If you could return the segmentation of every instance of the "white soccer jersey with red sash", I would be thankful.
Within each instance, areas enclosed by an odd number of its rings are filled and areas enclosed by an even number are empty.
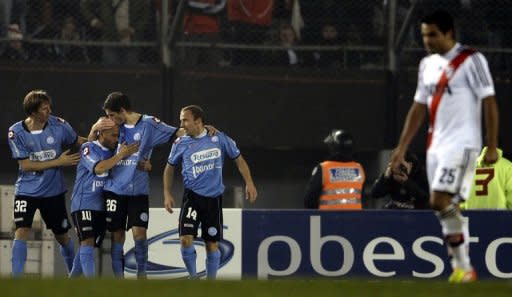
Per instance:
[[[417,88],[414,98],[416,102],[428,105],[430,122],[428,146],[430,150],[451,150],[459,148],[481,148],[481,111],[482,99],[495,94],[493,82],[486,58],[480,53],[456,43],[454,47],[444,55],[432,54],[422,59],[419,67]]]

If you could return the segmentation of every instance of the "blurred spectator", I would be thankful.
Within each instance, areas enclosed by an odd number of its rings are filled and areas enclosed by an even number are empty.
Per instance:
[[[428,182],[425,170],[417,158],[413,153],[408,152],[405,157],[405,161],[400,168],[400,173],[393,173],[389,164],[385,171],[375,182],[371,190],[371,197],[376,198],[386,197],[390,200],[385,204],[384,208],[389,209],[429,209],[429,201]]]
[[[191,42],[216,43],[220,40],[220,19],[218,14],[207,14],[208,6],[205,6],[205,9],[201,9],[188,7],[183,20],[183,40]],[[189,66],[201,64],[206,65],[217,65],[221,58],[221,54],[219,49],[211,48],[202,48],[189,47],[183,48],[182,55],[183,59],[185,65]],[[216,4],[216,0],[197,0],[193,2],[212,5],[212,7]]]
[[[262,44],[266,37],[272,23],[275,4],[275,0],[228,0],[228,6],[227,15],[229,23],[229,41],[234,43],[247,44]],[[232,50],[231,64],[236,65],[259,65],[261,61],[261,51],[255,50]]]
[[[4,51],[1,56],[2,60],[7,61],[5,60],[16,61],[26,61],[29,57],[27,53],[23,47],[23,35],[20,29],[18,24],[12,24],[7,27],[7,38],[11,39],[8,44],[8,47]]]
[[[7,29],[8,25],[12,23],[17,24],[22,32],[26,32],[26,26],[25,21],[27,5],[27,0],[0,0],[0,37],[4,37],[7,36]]]
[[[297,37],[295,31],[292,26],[288,24],[283,24],[279,29],[279,45],[284,48],[279,50],[274,50],[270,52],[270,56],[267,61],[272,65],[277,66],[298,66],[303,64],[303,60],[302,53],[292,48],[293,46],[297,46]]]
[[[481,154],[477,160],[477,165],[472,188],[469,198],[467,199],[465,203],[461,204],[461,208],[466,209],[512,209],[512,162],[503,157],[503,153],[502,150],[498,149],[498,160],[493,164],[484,164],[484,158],[487,148],[488,147],[484,147]]]
[[[508,35],[512,28],[512,0],[489,0],[481,3],[479,2],[475,3],[477,11],[483,11],[483,17],[486,23],[486,27],[483,31],[486,33],[487,45],[492,48],[512,48],[512,40]],[[508,75],[512,69],[512,56],[510,53],[496,52],[492,52],[488,54],[489,63],[497,73],[497,79]]]
[[[326,50],[313,52],[313,56],[314,62],[317,67],[324,68],[341,68],[343,65],[343,61],[339,51]],[[332,24],[325,24],[321,31],[321,38],[317,45],[326,46],[336,46],[341,44],[337,28]]]
[[[351,135],[342,130],[335,129],[325,138],[324,142],[327,146],[330,154],[327,159],[316,166],[313,171],[305,194],[304,203],[306,208],[318,208],[324,210],[357,210],[362,208],[362,195],[365,179],[365,172],[361,164],[355,161],[353,155],[353,140]]]
[[[5,1],[0,1],[0,38],[3,38],[7,36],[7,27],[10,23],[11,15],[11,10],[12,0],[3,0]],[[0,46],[0,50],[2,46],[2,44],[1,43]]]
[[[62,62],[88,62],[88,59],[85,48],[82,46],[66,44],[56,44],[53,48],[57,61]],[[76,29],[76,25],[75,21],[73,17],[66,17],[63,22],[59,33],[55,37],[55,39],[63,41],[77,41],[81,40],[80,33]]]
[[[31,39],[53,39],[57,32],[55,23],[53,17],[53,8],[51,0],[34,0],[29,2],[28,19],[29,21],[27,25],[27,33]],[[32,60],[47,61],[54,61],[56,57],[52,46],[47,44],[31,43],[27,48],[30,53],[30,57]]]
[[[118,41],[128,46],[124,47],[104,46],[102,54],[103,62],[109,64],[135,64],[138,60],[138,49],[134,47],[129,46],[132,41],[143,41],[145,26],[148,20],[151,1],[144,0],[81,0],[81,10],[89,27],[90,37],[104,41]]]

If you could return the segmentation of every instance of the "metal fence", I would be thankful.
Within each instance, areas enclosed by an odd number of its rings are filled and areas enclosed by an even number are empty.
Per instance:
[[[420,16],[436,8],[445,8],[456,17],[457,37],[461,42],[476,46],[486,54],[495,71],[503,73],[512,69],[512,40],[505,35],[512,29],[512,0],[182,0],[0,0],[0,42],[1,62],[6,63],[31,61],[35,64],[73,63],[121,65],[132,64],[158,64],[163,61],[162,50],[169,46],[177,65],[184,67],[231,67],[244,66],[287,67],[313,69],[371,69],[388,67],[390,48],[401,33],[398,60],[401,67],[415,67],[424,53],[419,28]],[[182,16],[177,14],[180,2],[183,2],[184,12]],[[169,45],[169,36],[173,36],[173,43]],[[172,25],[178,15],[179,21]],[[175,32],[166,32],[171,27]]]

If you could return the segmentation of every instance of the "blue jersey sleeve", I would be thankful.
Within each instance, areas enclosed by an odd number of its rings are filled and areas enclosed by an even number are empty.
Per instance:
[[[63,119],[59,118],[58,119],[61,127],[62,135],[63,145],[70,145],[75,143],[76,141],[78,136],[69,123]]]
[[[25,146],[23,141],[23,137],[22,135],[17,133],[12,129],[10,129],[8,133],[8,141],[12,154],[12,158],[20,160],[29,158],[29,152]]]
[[[226,154],[230,159],[235,159],[239,157],[241,153],[238,147],[237,146],[235,141],[226,135],[222,133],[219,133],[220,145],[221,143],[222,148]]]
[[[172,146],[168,159],[167,163],[173,166],[177,166],[180,162],[181,163],[183,155],[183,150],[180,149],[180,144],[179,146],[180,139],[177,139],[173,145]]]
[[[151,146],[153,147],[170,141],[173,136],[178,129],[163,122],[159,119],[155,117],[151,117],[147,120],[151,128],[151,140],[150,138]]]
[[[90,173],[95,174],[94,169],[95,167],[102,159],[91,143],[86,143],[82,145],[81,150],[81,161],[80,161],[82,164]]]

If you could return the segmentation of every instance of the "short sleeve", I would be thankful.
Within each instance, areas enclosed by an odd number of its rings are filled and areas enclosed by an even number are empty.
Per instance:
[[[182,161],[183,150],[180,150],[179,147],[179,139],[177,139],[177,140],[172,146],[171,151],[168,158],[168,161],[167,161],[169,165],[176,166]]]
[[[8,140],[9,146],[11,150],[13,159],[21,160],[29,158],[29,152],[25,146],[22,135],[18,135],[14,130],[9,130],[8,135]]]
[[[235,141],[226,135],[225,134],[221,134],[219,138],[221,142],[222,148],[226,154],[230,159],[236,159],[241,153]]]
[[[90,172],[94,174],[94,169],[97,164],[101,161],[101,157],[96,151],[90,143],[87,143],[81,146],[81,161],[83,166]]]
[[[155,117],[150,117],[147,121],[151,128],[151,138],[150,142],[152,147],[158,145],[169,142],[177,130],[177,128],[169,125],[159,119]]]
[[[478,99],[482,99],[491,96],[495,96],[495,91],[492,76],[491,76],[487,60],[481,53],[477,52],[470,57],[466,66],[468,82],[471,88]]]
[[[425,69],[425,59],[422,59],[419,66],[417,81],[417,86],[414,97],[414,101],[419,102],[417,103],[427,104],[427,101],[429,94],[428,90],[424,82],[423,75],[423,73]]]
[[[74,144],[77,140],[78,135],[76,133],[68,122],[64,120],[59,118],[59,122],[62,134],[63,145],[70,145]]]

